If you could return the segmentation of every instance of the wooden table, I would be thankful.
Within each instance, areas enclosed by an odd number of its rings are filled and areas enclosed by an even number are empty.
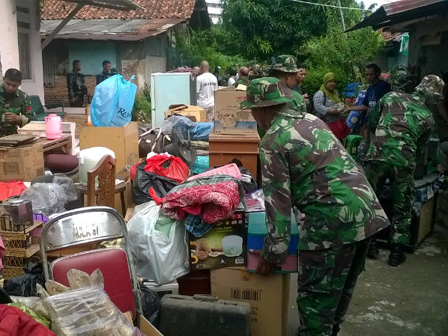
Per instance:
[[[67,135],[63,135],[60,139],[50,140],[49,140],[45,138],[39,138],[36,143],[41,144],[43,145],[43,149],[44,155],[50,154],[52,152],[61,152],[64,154],[71,154],[72,144],[72,139],[71,137]]]
[[[241,136],[239,135],[224,135],[210,134],[209,141],[209,166],[215,166],[224,165],[229,163],[235,158],[241,161],[244,167],[248,169],[256,180],[258,171],[257,166],[259,149],[258,151],[258,145],[260,141],[260,137],[256,132],[252,135]]]

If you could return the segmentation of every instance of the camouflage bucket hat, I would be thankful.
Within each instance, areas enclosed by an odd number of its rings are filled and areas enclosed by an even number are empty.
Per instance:
[[[291,55],[281,55],[276,57],[274,62],[271,67],[272,70],[275,70],[283,72],[293,73],[298,72],[297,63],[297,61],[295,57]]]
[[[435,75],[429,75],[424,77],[420,84],[415,88],[415,93],[423,95],[426,97],[426,104],[437,104],[443,96],[443,91],[445,83],[441,78]]]
[[[274,106],[286,103],[291,103],[291,99],[287,98],[280,90],[278,85],[279,79],[272,77],[266,77],[253,80],[247,88],[247,99],[240,104],[240,108],[244,110],[245,109],[260,107]]]
[[[412,85],[412,80],[411,75],[408,69],[405,65],[401,64],[394,66],[390,73],[388,80],[388,81],[393,91],[408,92],[409,90]]]

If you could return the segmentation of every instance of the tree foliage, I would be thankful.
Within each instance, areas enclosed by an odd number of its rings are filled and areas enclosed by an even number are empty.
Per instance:
[[[176,47],[171,60],[171,64],[175,67],[187,65],[191,67],[199,65],[203,60],[207,60],[213,70],[215,66],[221,66],[224,70],[228,67],[234,67],[247,63],[247,61],[241,57],[237,56],[235,41],[232,37],[231,33],[218,26],[207,30],[196,31],[191,30],[187,33],[180,32],[176,33]]]
[[[343,32],[340,9],[299,3],[290,0],[224,0],[223,21],[223,28],[234,31],[234,39],[239,40],[237,53],[248,59],[256,59],[260,61],[268,61],[273,56],[281,54],[291,54],[297,56],[299,61],[307,63],[310,71],[305,88],[312,92],[318,90],[324,74],[331,71],[335,73],[340,80],[341,87],[347,83],[354,80],[366,63],[372,60],[382,47],[382,41],[379,34],[368,28],[348,33]],[[366,12],[355,10],[343,10],[344,21],[347,28],[353,26],[362,19]],[[341,0],[341,6],[346,7],[360,8],[355,0]],[[328,4],[335,5],[337,1],[325,0],[315,0],[314,3]]]
[[[304,91],[311,93],[317,91],[322,82],[323,75],[330,71],[336,74],[340,83],[340,89],[359,76],[366,63],[370,62],[381,49],[383,44],[380,34],[368,28],[344,34],[342,26],[341,14],[339,9],[298,3],[291,0],[223,0],[223,23],[205,31],[192,31],[188,34],[177,34],[175,61],[171,64],[194,66],[207,59],[213,68],[218,65],[225,69],[229,66],[233,66],[258,62],[270,63],[272,57],[281,54],[291,54],[297,56],[300,62],[306,63],[309,69]],[[362,19],[366,13],[358,10],[343,10],[344,20],[347,28],[353,26]],[[341,0],[341,6],[360,8],[355,0]],[[332,0],[314,0],[313,3],[330,4],[334,5],[338,2]]]
[[[266,60],[274,54],[291,53],[291,49],[300,46],[308,39],[314,36],[319,36],[327,30],[325,11],[323,7],[309,6],[297,3],[290,0],[223,0],[223,27],[228,30],[236,31],[235,38],[239,40],[240,50],[240,54],[247,59],[251,59]]]
[[[370,28],[366,28],[347,33],[344,33],[342,27],[338,22],[336,14],[328,15],[329,28],[325,35],[319,37],[315,37],[306,42],[302,47],[295,51],[299,58],[306,60],[309,70],[309,75],[305,84],[305,90],[312,92],[316,92],[322,83],[322,79],[325,73],[330,72],[334,72],[338,78],[340,91],[349,83],[360,79],[366,64],[372,61],[375,56],[381,51],[384,46],[384,41],[379,33]],[[361,19],[361,12],[353,12],[345,18],[348,27],[352,26]]]

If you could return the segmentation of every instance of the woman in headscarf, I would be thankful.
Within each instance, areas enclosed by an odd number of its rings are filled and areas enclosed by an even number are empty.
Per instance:
[[[316,115],[326,122],[330,128],[339,140],[343,140],[348,135],[350,131],[342,114],[345,108],[335,88],[337,84],[336,78],[333,73],[327,73],[323,79],[323,83],[319,91],[315,94],[313,98]]]

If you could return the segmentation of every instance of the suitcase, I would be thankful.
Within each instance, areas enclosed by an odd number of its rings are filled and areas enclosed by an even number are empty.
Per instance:
[[[203,295],[188,296],[176,295],[165,295],[161,301],[160,332],[165,336],[250,336],[251,309],[249,304],[245,302],[241,302],[220,300],[213,296]]]

